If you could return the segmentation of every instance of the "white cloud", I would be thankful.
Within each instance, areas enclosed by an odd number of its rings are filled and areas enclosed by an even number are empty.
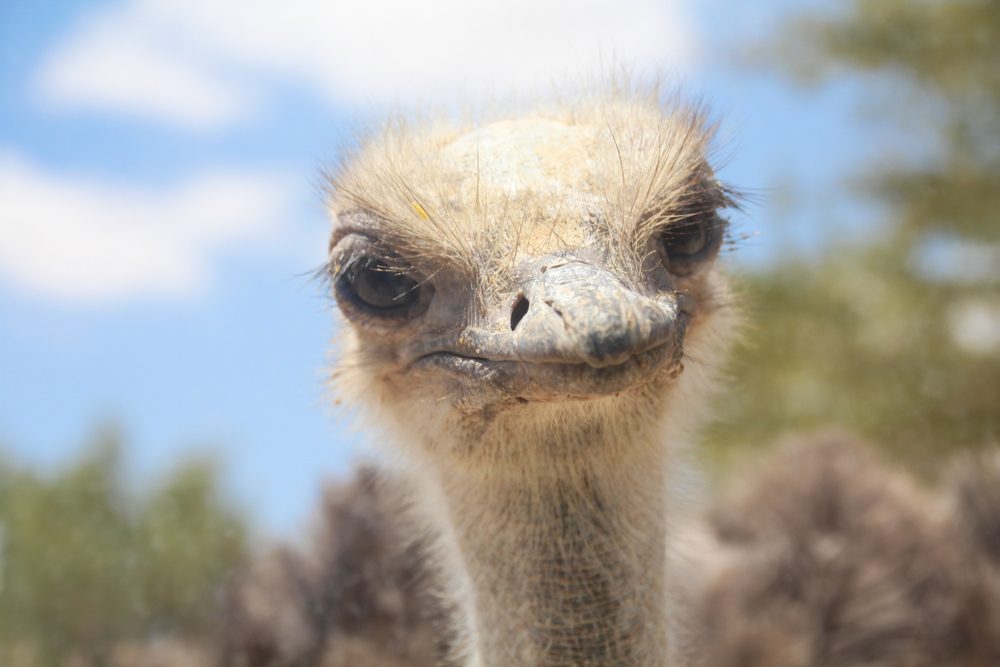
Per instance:
[[[680,1],[660,0],[482,0],[426,0],[410,3],[387,0],[356,2],[313,0],[287,0],[279,5],[228,0],[143,0],[145,9],[158,24],[167,24],[195,37],[224,56],[308,79],[331,97],[360,102],[449,98],[458,90],[499,92],[549,82],[552,77],[592,72],[600,56],[649,68],[687,65],[694,49],[691,24]]]
[[[51,108],[108,111],[151,119],[195,130],[213,129],[239,120],[251,112],[256,105],[249,93],[241,86],[216,74],[205,61],[196,59],[182,49],[172,48],[157,37],[154,29],[139,14],[129,12],[119,15],[102,17],[83,24],[77,33],[50,53],[39,69],[35,83],[37,94],[43,103]]]
[[[191,124],[220,123],[248,105],[246,96],[216,72],[237,71],[301,81],[337,104],[368,104],[452,101],[466,94],[497,93],[522,90],[563,78],[590,74],[612,60],[644,70],[682,71],[692,63],[696,46],[687,0],[430,0],[408,3],[389,0],[286,0],[282,3],[248,2],[244,0],[133,0],[80,27],[41,73],[48,101],[73,101],[112,110],[126,110]]]
[[[58,300],[108,301],[153,295],[186,296],[204,288],[211,278],[211,264],[220,249],[260,241],[272,235],[279,220],[286,219],[290,203],[289,188],[279,179],[263,174],[237,173],[211,173],[198,175],[179,185],[161,190],[140,190],[48,174],[15,155],[0,153],[0,279],[32,293]]]

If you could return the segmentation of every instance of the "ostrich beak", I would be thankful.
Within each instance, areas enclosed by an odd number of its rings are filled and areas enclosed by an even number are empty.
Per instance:
[[[622,364],[635,356],[669,343],[679,342],[682,326],[677,299],[672,295],[655,299],[638,293],[605,269],[580,261],[561,260],[543,264],[536,276],[527,283],[512,307],[510,344],[513,359],[534,363],[584,363],[596,369]]]
[[[413,368],[442,371],[455,378],[473,382],[481,391],[487,386],[509,398],[546,401],[607,396],[661,377],[675,378],[682,370],[683,341],[687,318],[677,295],[670,293],[651,297],[637,292],[612,273],[584,260],[548,257],[533,263],[507,310],[496,312],[493,327],[467,327],[455,337],[438,339],[419,350]]]

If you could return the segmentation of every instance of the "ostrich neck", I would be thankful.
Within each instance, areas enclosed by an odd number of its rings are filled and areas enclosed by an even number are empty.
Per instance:
[[[552,667],[556,666],[621,667],[662,667],[667,664],[666,553],[666,455],[651,434],[634,433],[624,438],[620,430],[577,424],[540,441],[503,444],[507,451],[546,452],[542,457],[526,454],[531,462],[518,466],[516,473],[490,476],[456,473],[441,481],[456,553],[468,576],[467,612],[471,639],[482,667]],[[601,433],[617,432],[613,442]],[[473,447],[491,446],[479,440]]]

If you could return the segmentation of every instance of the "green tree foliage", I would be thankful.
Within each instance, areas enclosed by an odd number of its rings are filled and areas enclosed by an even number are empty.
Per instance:
[[[214,468],[204,462],[192,461],[174,468],[156,487],[137,496],[126,489],[121,474],[121,443],[113,433],[100,437],[85,456],[55,476],[43,476],[32,470],[0,465],[0,664],[63,665],[71,658],[88,665],[107,664],[113,646],[125,640],[146,641],[160,637],[199,638],[214,632],[218,617],[218,596],[232,568],[245,554],[246,530],[243,520],[220,501]]]
[[[913,123],[909,138],[916,146],[931,146],[933,157],[916,163],[891,165],[882,173],[871,173],[876,192],[893,206],[894,217],[904,229],[920,233],[938,232],[994,241],[1000,240],[1000,224],[991,212],[1000,210],[1000,3],[993,0],[854,0],[851,12],[843,16],[803,18],[790,24],[786,31],[792,51],[784,62],[794,63],[801,77],[832,75],[843,69],[873,75],[872,100],[891,118]]]
[[[774,42],[783,46],[773,62],[805,84],[835,76],[853,76],[867,86],[867,108],[907,150],[888,151],[874,164],[860,167],[860,195],[878,198],[888,212],[885,229],[856,245],[845,244],[813,263],[789,261],[746,279],[754,322],[748,348],[738,357],[734,392],[721,405],[725,417],[712,434],[717,454],[727,456],[776,437],[782,430],[836,424],[859,430],[917,469],[932,476],[956,447],[976,447],[1000,443],[1000,271],[1000,3],[995,0],[853,0],[833,14],[791,19]]]

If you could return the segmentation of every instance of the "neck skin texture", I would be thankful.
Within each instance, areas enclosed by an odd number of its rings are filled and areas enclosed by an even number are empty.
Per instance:
[[[466,575],[456,594],[463,600],[471,649],[470,665],[481,667],[571,667],[662,667],[668,664],[668,627],[666,601],[667,458],[662,429],[641,420],[593,416],[594,404],[588,401],[556,427],[525,429],[522,422],[505,429],[502,417],[459,446],[474,452],[481,465],[465,464],[438,471],[432,493],[438,506],[432,511],[445,526],[440,542],[449,579],[458,571]],[[492,457],[492,465],[481,461],[483,455]]]

